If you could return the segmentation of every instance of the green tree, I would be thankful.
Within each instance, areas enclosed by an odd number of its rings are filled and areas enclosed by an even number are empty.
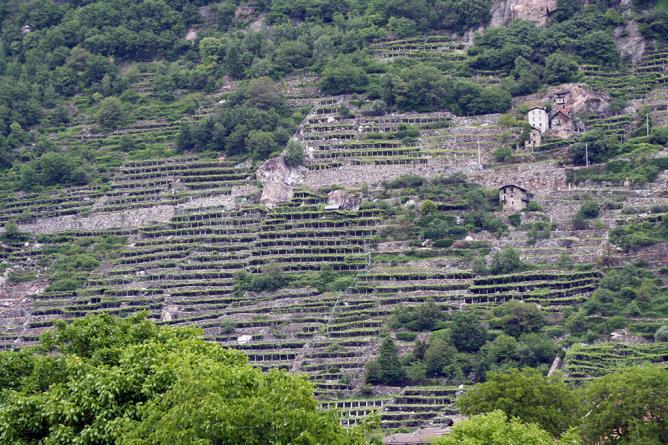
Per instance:
[[[426,367],[427,375],[436,377],[444,375],[446,367],[452,365],[456,357],[457,351],[442,335],[435,333],[431,337],[424,355],[424,360]]]
[[[469,352],[475,352],[479,350],[481,346],[485,343],[487,334],[486,330],[482,325],[478,317],[475,313],[468,311],[462,311],[457,313],[453,316],[450,330],[450,334],[453,345],[460,351]]]
[[[498,410],[502,410],[510,416],[515,417],[524,422],[536,424],[556,437],[578,423],[579,419],[579,405],[576,393],[557,375],[546,377],[539,371],[528,367],[521,370],[511,369],[505,372],[488,372],[486,382],[478,384],[461,395],[456,402],[463,414],[470,415],[480,414]]]
[[[278,147],[271,132],[258,130],[251,130],[245,140],[244,144],[247,150],[254,154],[257,159],[267,159],[272,152]]]
[[[240,45],[238,41],[233,41],[228,44],[226,48],[225,56],[224,61],[224,65],[228,72],[230,76],[234,78],[239,79],[243,77],[245,67],[242,58],[242,51]]]
[[[304,150],[301,144],[295,140],[290,140],[288,143],[285,155],[285,162],[288,166],[293,167],[304,164],[305,157]]]
[[[663,325],[657,329],[654,335],[654,338],[656,342],[668,342],[668,325]]]
[[[361,68],[353,64],[349,59],[345,58],[339,57],[326,65],[321,75],[320,82],[320,89],[327,94],[337,95],[346,93],[363,92],[368,83],[368,77],[365,71]]]
[[[489,273],[494,274],[507,274],[523,270],[525,267],[520,258],[516,250],[511,247],[507,247],[493,255],[489,269]]]
[[[55,329],[44,335],[39,346],[31,350],[0,353],[0,367],[3,371],[0,381],[0,443],[22,445],[45,443],[135,444],[139,445],[236,443],[243,444],[285,443],[306,444],[321,443],[344,444],[363,444],[367,442],[361,431],[342,429],[336,416],[318,409],[310,384],[303,378],[276,369],[266,373],[250,366],[242,353],[203,341],[199,330],[158,327],[141,314],[122,321],[105,314],[77,320],[70,324],[58,322]]]
[[[252,106],[260,109],[267,110],[272,108],[279,109],[285,106],[285,98],[282,93],[280,87],[274,81],[267,77],[264,77],[252,80],[249,84],[246,91],[246,102]]]
[[[576,13],[580,10],[581,4],[580,0],[557,0],[557,9],[554,14],[555,20],[560,21],[564,21],[572,17]]]
[[[564,53],[556,52],[546,57],[545,62],[545,67],[543,75],[544,82],[548,84],[557,84],[570,82],[576,78],[579,68],[576,60],[571,56]]]
[[[601,30],[583,34],[576,42],[576,48],[578,52],[587,62],[610,66],[618,65],[620,57],[615,42],[610,32]]]
[[[668,443],[668,371],[659,367],[649,366],[621,370],[592,381],[585,388],[583,399],[587,413],[582,419],[582,431],[587,443],[613,443],[623,445],[630,444],[656,445]],[[613,442],[608,439],[614,437]]]
[[[515,86],[512,90],[514,95],[529,94],[537,90],[541,83],[540,74],[540,68],[523,57],[518,57],[514,62],[514,68],[510,74],[515,79]]]
[[[121,126],[127,119],[127,115],[121,101],[115,97],[109,97],[102,100],[98,109],[97,120],[98,124],[105,130],[113,130]]]
[[[397,349],[395,344],[391,337],[387,337],[382,341],[379,357],[371,363],[369,368],[367,368],[367,381],[370,383],[381,383],[389,385],[400,385],[404,383],[406,379],[406,372],[401,365]]]
[[[482,378],[487,371],[500,369],[513,368],[521,366],[520,345],[515,338],[505,334],[500,334],[493,340],[486,343],[480,350],[480,368],[479,373]]]
[[[308,46],[304,42],[298,41],[284,41],[279,46],[276,51],[274,58],[274,62],[279,68],[285,72],[289,72],[293,69],[305,67],[310,59],[311,52]]]
[[[524,423],[517,419],[509,418],[503,411],[497,410],[483,415],[476,416],[461,422],[454,426],[452,432],[435,441],[434,445],[510,445],[508,444],[554,445],[554,441],[549,432],[542,429],[537,425],[530,423]],[[579,444],[579,441],[569,443],[575,445]]]
[[[192,127],[187,121],[181,124],[177,138],[176,145],[177,150],[182,151],[188,150],[194,148],[195,144]]]
[[[511,301],[504,304],[497,309],[500,316],[499,324],[505,333],[517,338],[524,334],[536,332],[546,325],[546,319],[544,311],[535,304],[518,301]]]

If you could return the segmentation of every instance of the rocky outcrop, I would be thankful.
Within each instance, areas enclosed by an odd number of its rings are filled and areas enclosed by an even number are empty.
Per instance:
[[[331,191],[328,195],[327,208],[333,208],[347,210],[358,210],[361,204],[361,200],[359,196],[354,195],[342,189]]]
[[[570,114],[577,114],[581,112],[600,113],[608,112],[610,99],[609,95],[594,90],[583,84],[570,83],[554,86],[549,88],[544,92],[539,93],[524,97],[513,102],[515,107],[520,104],[525,104],[531,106],[543,106],[548,103],[553,105],[553,109],[561,108],[554,102],[558,93],[567,91],[564,106],[568,109]]]
[[[193,42],[197,39],[198,34],[198,30],[193,28],[189,28],[185,37],[185,41],[186,40],[192,43]]]
[[[262,194],[260,199],[261,203],[271,207],[290,200],[294,195],[293,185],[302,183],[306,169],[301,166],[294,168],[288,167],[282,156],[270,159],[264,162],[257,170],[257,178],[262,184]]]
[[[622,55],[629,58],[636,64],[640,62],[645,52],[646,46],[646,42],[639,30],[638,24],[635,20],[631,20],[625,24],[626,25],[615,28],[614,35],[616,45]]]
[[[504,26],[514,20],[527,20],[541,26],[545,25],[549,17],[557,8],[557,0],[494,0],[492,4],[492,18],[489,26],[496,27]]]
[[[608,111],[610,98],[605,94],[599,93],[592,90],[586,86],[581,84],[571,84],[559,89],[570,89],[566,105],[572,113],[576,114],[581,112],[598,113],[603,113]]]

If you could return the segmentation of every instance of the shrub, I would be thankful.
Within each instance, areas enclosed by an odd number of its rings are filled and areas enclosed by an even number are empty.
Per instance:
[[[13,222],[7,222],[4,227],[5,231],[1,236],[1,239],[10,240],[20,240],[24,238],[24,236],[19,230],[18,226]]]
[[[579,215],[586,219],[590,219],[598,217],[600,212],[600,209],[597,203],[590,199],[586,199],[581,206],[578,212]]]
[[[458,351],[471,352],[475,352],[479,350],[481,346],[485,343],[487,335],[487,331],[482,325],[477,315],[471,312],[458,312],[453,316],[450,331],[450,337],[453,344]]]
[[[574,229],[579,230],[585,230],[589,228],[589,225],[585,218],[581,215],[581,214],[577,213],[576,214],[573,218],[572,222]]]
[[[401,341],[405,341],[407,342],[414,341],[417,336],[417,334],[413,332],[398,332],[396,335],[397,339]]]
[[[300,143],[294,140],[290,140],[287,147],[286,152],[284,159],[286,164],[291,167],[295,167],[303,164],[305,159],[304,149]]]
[[[237,277],[237,289],[257,292],[268,291],[275,291],[289,285],[289,280],[280,265],[274,264],[266,265],[259,274],[250,274],[246,272],[240,273]]]
[[[543,210],[543,209],[537,201],[532,200],[527,203],[527,205],[524,210],[526,212],[538,212]]]
[[[511,247],[507,247],[496,253],[492,258],[491,264],[489,268],[489,273],[494,274],[506,274],[516,272],[523,270],[525,266],[522,262],[516,250]]]
[[[513,152],[511,148],[509,147],[501,147],[494,151],[494,157],[497,162],[505,162],[510,161],[513,157]]]
[[[516,301],[512,301],[499,306],[498,313],[502,316],[498,322],[503,331],[507,334],[517,338],[524,334],[536,332],[540,330],[546,323],[546,317],[544,311],[539,308],[536,304],[527,303]]]
[[[98,109],[97,122],[104,130],[113,130],[121,126],[126,121],[128,116],[122,103],[117,97],[109,97],[102,100]]]
[[[668,325],[665,325],[658,328],[654,335],[654,338],[656,342],[668,342]]]

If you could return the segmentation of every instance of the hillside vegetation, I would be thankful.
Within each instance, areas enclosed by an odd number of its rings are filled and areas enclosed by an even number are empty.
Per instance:
[[[288,444],[428,442],[424,430],[442,437],[435,443],[658,444],[667,442],[668,274],[668,2],[661,0],[348,0],[342,1],[6,0],[0,12],[0,349],[0,442],[23,444],[276,443]]]

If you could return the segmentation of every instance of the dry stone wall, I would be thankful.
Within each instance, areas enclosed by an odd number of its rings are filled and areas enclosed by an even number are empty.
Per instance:
[[[18,225],[21,231],[36,234],[52,234],[75,230],[89,230],[93,231],[106,230],[114,228],[135,228],[154,223],[162,223],[167,222],[177,214],[180,209],[189,209],[216,206],[222,206],[226,208],[232,208],[239,197],[250,194],[257,190],[253,185],[234,187],[231,194],[220,195],[201,198],[196,198],[182,204],[174,205],[161,205],[110,212],[95,212],[87,216],[70,215],[61,217],[43,218],[31,223]]]

